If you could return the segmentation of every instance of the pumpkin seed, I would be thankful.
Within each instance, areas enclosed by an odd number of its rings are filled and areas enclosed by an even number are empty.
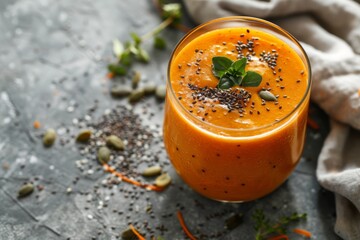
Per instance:
[[[131,92],[131,88],[126,86],[115,85],[117,86],[113,86],[110,90],[111,95],[116,98],[124,97],[129,95]]]
[[[148,213],[151,213],[153,209],[152,204],[151,203],[147,205],[145,210],[147,214]]]
[[[70,187],[69,186],[66,190],[67,195],[68,194],[72,193],[72,188]]]
[[[90,138],[92,134],[92,131],[87,129],[83,130],[77,135],[76,140],[78,142],[87,142]]]
[[[276,101],[277,99],[274,94],[273,94],[270,92],[266,90],[263,90],[259,92],[259,96],[263,99],[267,101]]]
[[[24,185],[19,189],[18,193],[18,197],[21,198],[29,195],[33,192],[34,188],[33,184],[29,183],[28,183]]]
[[[149,167],[142,172],[142,176],[149,177],[157,176],[157,175],[161,174],[162,170],[163,169],[159,166],[152,166],[150,167]]]
[[[144,87],[144,91],[146,95],[150,95],[155,93],[156,89],[156,85],[154,83],[150,83],[145,86]]]
[[[137,90],[133,90],[130,95],[129,98],[129,102],[133,102],[131,103],[138,102],[145,94],[144,89],[135,89]]]
[[[52,146],[56,139],[56,133],[54,129],[48,129],[45,133],[43,137],[43,145],[47,147],[48,147]]]
[[[159,187],[164,187],[168,186],[171,182],[171,177],[166,173],[164,173],[162,174],[155,179],[155,184]]]
[[[141,80],[141,76],[140,72],[135,72],[134,76],[132,78],[132,87],[133,89],[137,88],[140,81]]]
[[[108,163],[108,162],[110,159],[110,150],[106,147],[100,147],[100,149],[98,151],[98,159],[99,163],[103,165],[103,164]]]
[[[125,230],[124,230],[121,235],[122,240],[137,240],[138,238],[134,232],[129,228]]]
[[[122,140],[118,137],[114,135],[112,135],[106,138],[106,143],[108,146],[118,150],[124,150],[125,146]]]
[[[243,219],[243,214],[239,213],[240,214],[235,214],[231,216],[225,220],[225,227],[230,230],[234,229],[235,228],[240,225]]]
[[[166,86],[164,85],[159,85],[161,86],[157,86],[155,93],[156,97],[160,100],[161,100],[165,99],[166,93]]]

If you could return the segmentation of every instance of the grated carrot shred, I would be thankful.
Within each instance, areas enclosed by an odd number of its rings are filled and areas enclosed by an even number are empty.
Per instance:
[[[105,171],[110,173],[114,175],[123,181],[148,190],[157,191],[159,192],[164,190],[166,188],[159,187],[155,185],[147,184],[145,184],[129,178],[119,172],[117,172],[115,168],[112,167],[105,163],[103,166]]]
[[[319,130],[320,127],[319,126],[316,121],[312,119],[309,117],[308,117],[307,121],[307,125],[311,128],[315,130]]]
[[[197,240],[188,229],[186,225],[181,212],[179,211],[178,210],[177,215],[178,219],[182,228],[185,233],[189,238],[189,239],[193,240]]]
[[[301,235],[302,235],[308,238],[311,238],[312,235],[311,232],[308,231],[304,229],[296,228],[293,230],[293,232],[298,234]]]
[[[281,234],[283,235],[280,235],[268,238],[267,240],[289,240],[289,237],[287,235]]]
[[[131,223],[130,226],[129,226],[132,231],[137,237],[139,240],[146,240],[134,227]]]
[[[36,120],[36,121],[33,122],[33,126],[35,129],[39,129],[41,126],[40,122]]]
[[[108,75],[106,75],[108,79],[111,79],[115,77],[114,73],[110,72],[108,73],[106,74]]]

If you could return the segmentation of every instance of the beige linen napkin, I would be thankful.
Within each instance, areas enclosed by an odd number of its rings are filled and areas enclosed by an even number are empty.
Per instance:
[[[337,218],[335,226],[335,232],[344,239],[355,240],[360,240],[360,130],[360,67],[360,4],[350,0],[270,0],[266,1],[246,0],[184,0],[186,6],[193,19],[199,23],[215,18],[234,15],[241,15],[268,18],[294,35],[301,43],[307,52],[311,62],[313,83],[311,95],[312,100],[322,107],[331,118],[331,129],[318,159],[317,176],[319,183],[325,188],[335,193]]]

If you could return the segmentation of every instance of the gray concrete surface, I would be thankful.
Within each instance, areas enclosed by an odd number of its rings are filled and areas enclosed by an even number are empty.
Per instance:
[[[236,204],[219,203],[204,198],[195,193],[182,182],[169,164],[161,144],[162,103],[150,96],[134,106],[134,112],[141,113],[146,109],[147,114],[141,114],[144,126],[152,126],[152,144],[148,152],[150,159],[156,159],[173,178],[173,184],[164,192],[158,193],[141,190],[123,182],[111,188],[101,186],[110,175],[101,171],[89,172],[80,170],[76,165],[76,161],[84,158],[76,144],[66,142],[78,130],[77,121],[96,121],[103,113],[117,105],[128,105],[126,100],[114,100],[108,93],[113,81],[128,81],[126,77],[121,80],[106,80],[106,64],[113,59],[111,41],[115,38],[127,41],[130,30],[142,35],[161,22],[150,1],[130,0],[116,0],[94,1],[87,0],[69,1],[39,0],[1,0],[0,8],[0,165],[0,240],[67,239],[118,239],[121,233],[132,222],[147,238],[161,236],[167,239],[186,239],[175,215],[180,208],[190,230],[201,239],[254,239],[254,231],[251,216],[255,209],[262,208],[268,216],[274,218],[294,212],[307,212],[308,219],[291,226],[305,228],[313,233],[313,239],[339,239],[333,232],[335,213],[333,194],[322,189],[315,179],[316,159],[328,130],[328,119],[316,106],[312,106],[311,116],[320,124],[320,131],[308,130],[305,150],[301,162],[288,181],[272,194],[255,202]],[[144,47],[149,50],[152,60],[149,64],[136,64],[131,68],[142,72],[144,80],[164,84],[167,65],[172,48],[184,33],[168,29],[164,35],[169,44],[165,51],[153,50],[149,42]],[[58,131],[59,138],[52,148],[46,149],[41,145],[41,133],[50,126]],[[45,187],[41,192],[37,187],[33,195],[17,200],[16,196],[19,188],[25,181],[33,181],[35,185]],[[244,213],[243,223],[234,230],[224,232],[224,221],[231,213]],[[98,167],[95,159],[89,159],[87,169]],[[40,121],[42,127],[38,130],[33,128],[34,119]],[[96,109],[91,116],[85,117],[95,103]],[[303,239],[291,233],[291,239]],[[70,186],[72,193],[65,193]],[[59,139],[65,142],[63,147]]]

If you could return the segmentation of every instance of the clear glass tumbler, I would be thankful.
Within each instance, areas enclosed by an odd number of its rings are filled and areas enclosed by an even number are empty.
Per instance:
[[[304,50],[296,39],[282,28],[265,20],[248,17],[240,17],[236,16],[212,20],[195,28],[182,38],[174,50],[169,63],[163,132],[165,147],[172,164],[182,179],[195,191],[208,198],[220,201],[239,202],[255,200],[270,193],[282,184],[289,176],[299,161],[304,146],[311,82],[311,73],[309,61]],[[299,101],[288,114],[268,124],[251,128],[230,128],[216,125],[202,120],[189,111],[180,100],[172,85],[176,79],[171,79],[172,73],[179,66],[174,66],[175,59],[181,55],[184,48],[194,40],[211,31],[220,29],[245,28],[259,30],[276,37],[297,53],[305,69],[300,73],[306,75],[306,85]]]

